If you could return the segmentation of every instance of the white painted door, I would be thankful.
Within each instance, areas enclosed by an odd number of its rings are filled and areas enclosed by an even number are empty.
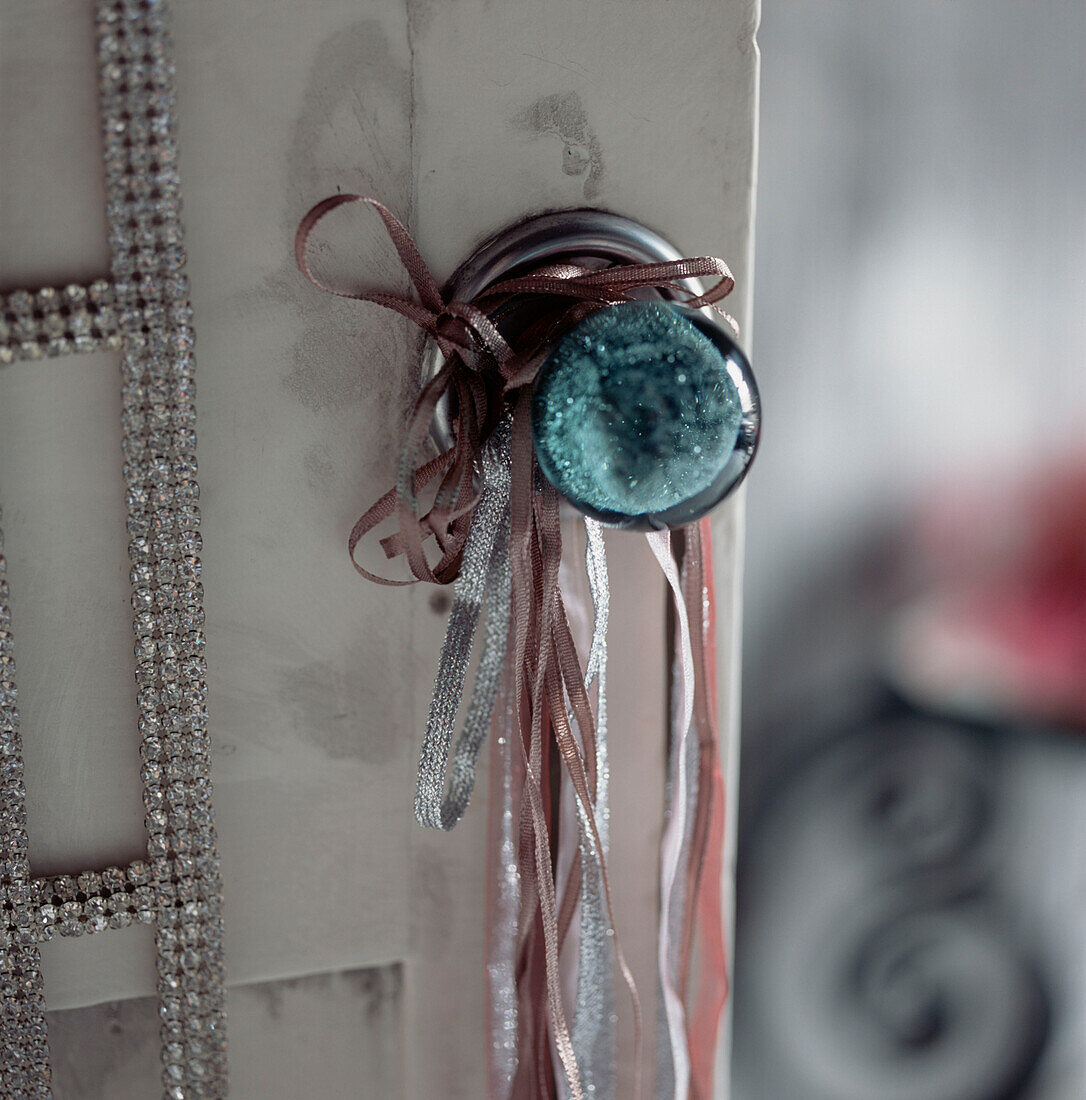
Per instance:
[[[381,310],[315,294],[293,267],[292,233],[311,203],[339,189],[376,195],[405,218],[440,281],[487,235],[535,211],[589,204],[628,215],[659,231],[686,253],[725,256],[737,278],[731,305],[748,348],[757,91],[757,0],[683,0],[670,4],[539,2],[231,1],[174,4],[173,20],[185,244],[197,336],[199,448],[212,776],[223,870],[232,1094],[243,1097],[483,1096],[485,781],[466,819],[452,835],[423,835],[412,815],[413,774],[447,606],[433,591],[376,588],[354,575],[344,540],[358,513],[393,483],[403,421],[416,382],[417,333]],[[117,353],[102,350],[53,360],[17,361],[0,371],[0,481],[18,647],[31,871],[44,877],[138,860],[144,847],[126,546]],[[93,11],[78,0],[8,0],[0,14],[0,291],[88,282],[108,270]],[[614,582],[611,662],[614,796],[612,873],[619,912],[655,911],[658,845],[663,813],[667,648],[664,588],[642,539],[610,539]],[[54,939],[41,946],[58,1096],[151,1096],[158,1073],[151,930],[135,926],[90,937]],[[741,494],[716,515],[722,697],[728,745],[735,745]],[[375,225],[363,217],[338,247],[338,263],[360,283],[406,285]],[[625,939],[651,1022],[655,1017],[654,940]]]

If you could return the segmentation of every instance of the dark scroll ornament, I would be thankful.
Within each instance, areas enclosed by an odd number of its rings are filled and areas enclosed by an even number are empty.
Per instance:
[[[737,1077],[753,1096],[801,1096],[806,1100],[1008,1100],[1016,1096],[1038,1060],[1047,1032],[1047,997],[1031,950],[1014,936],[1014,922],[997,890],[997,795],[993,789],[990,750],[971,733],[917,718],[900,718],[843,738],[818,752],[771,797],[756,834],[741,852],[741,899],[736,1019]]]

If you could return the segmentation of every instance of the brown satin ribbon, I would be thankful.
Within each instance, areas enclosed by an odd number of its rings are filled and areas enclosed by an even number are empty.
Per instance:
[[[450,583],[457,575],[476,500],[475,482],[482,447],[501,418],[512,408],[511,452],[512,702],[520,717],[522,759],[525,771],[519,849],[523,903],[517,978],[522,994],[520,1023],[531,1049],[522,1057],[513,1095],[542,1096],[552,1078],[545,1018],[532,1010],[545,999],[553,1037],[574,1100],[584,1097],[562,1001],[558,958],[575,906],[580,877],[574,865],[559,911],[551,855],[549,819],[551,775],[547,734],[552,734],[562,764],[585,811],[589,831],[602,852],[594,814],[596,783],[594,718],[558,584],[561,543],[557,493],[546,481],[537,487],[530,414],[531,385],[542,354],[560,333],[601,306],[632,299],[637,288],[658,287],[694,308],[713,306],[733,289],[734,281],[724,261],[707,256],[662,263],[621,265],[597,271],[560,263],[493,285],[470,302],[444,299],[405,226],[378,200],[353,194],[332,196],[313,207],[299,225],[294,245],[299,268],[315,286],[338,296],[376,304],[407,317],[435,340],[445,360],[436,375],[423,386],[409,419],[397,484],[361,516],[349,536],[349,549],[356,571],[379,584]],[[315,226],[333,209],[356,201],[376,210],[418,294],[418,300],[381,291],[337,289],[316,278],[309,265],[306,249]],[[387,558],[405,557],[412,580],[393,580],[377,576],[357,563],[354,552],[363,537],[394,515],[399,530],[380,541]],[[540,317],[510,346],[490,316],[514,297],[540,295]],[[438,404],[451,397],[453,445],[434,459],[419,462]],[[616,957],[632,1000],[638,1073],[641,1059],[642,1025],[638,992],[615,935]],[[682,280],[716,276],[718,280],[705,294],[693,295]],[[417,494],[437,481],[432,505],[420,516]],[[608,918],[615,925],[607,871],[601,875]],[[426,556],[425,543],[433,536],[439,556],[432,566]],[[567,698],[582,739],[583,755],[567,716]]]

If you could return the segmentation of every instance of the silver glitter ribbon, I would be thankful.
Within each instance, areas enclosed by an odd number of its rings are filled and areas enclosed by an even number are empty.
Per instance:
[[[572,1040],[586,1095],[608,1100],[615,1095],[615,1052],[612,932],[607,918],[603,891],[602,870],[609,848],[609,765],[607,744],[606,675],[607,652],[606,643],[610,596],[602,525],[586,516],[586,566],[594,611],[594,625],[586,672],[586,687],[597,682],[596,749],[596,792],[595,815],[602,851],[597,851],[582,807],[578,801],[581,865],[582,870],[577,982]]]
[[[506,419],[495,431],[482,451],[482,489],[465,545],[460,574],[456,584],[419,764],[415,803],[416,818],[423,826],[445,830],[453,828],[464,814],[474,787],[478,754],[490,726],[505,660],[509,627],[510,599],[509,529],[510,525],[510,425]],[[478,622],[485,601],[486,612],[484,640],[465,721],[455,748],[447,795],[445,789],[449,754]]]
[[[494,722],[495,741],[491,767],[495,771],[490,792],[497,807],[497,828],[492,839],[494,846],[494,891],[489,931],[488,982],[490,993],[490,1025],[489,1100],[509,1100],[518,1065],[519,1004],[516,983],[518,928],[521,892],[516,843],[519,801],[522,778],[518,771],[519,753],[515,751],[513,738],[519,737],[517,718],[507,686],[500,694]]]

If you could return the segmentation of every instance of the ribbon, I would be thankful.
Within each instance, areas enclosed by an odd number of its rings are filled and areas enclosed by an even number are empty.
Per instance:
[[[679,991],[685,1002],[694,1001],[689,1013],[690,1089],[692,1100],[710,1100],[714,1093],[713,1076],[722,1017],[729,990],[728,966],[724,933],[722,880],[724,863],[725,795],[718,725],[717,670],[715,643],[716,622],[710,522],[706,518],[687,529],[682,564],[683,593],[690,622],[700,626],[691,632],[695,672],[694,719],[698,749],[698,783],[690,843],[690,863],[679,953]],[[695,944],[698,948],[697,987],[692,995],[691,978]]]
[[[483,453],[483,486],[466,541],[460,575],[457,579],[419,763],[415,805],[417,820],[424,826],[446,830],[453,828],[465,812],[473,790],[478,753],[490,725],[506,655],[510,600],[509,529],[510,525],[509,424],[504,420],[488,441]],[[465,677],[485,592],[486,608],[486,634],[467,713],[457,745],[448,794],[442,798],[451,742],[462,698]]]
[[[536,1097],[555,1091],[552,1046],[571,1100],[612,1089],[611,1070],[596,1063],[613,1042],[610,1026],[591,1017],[611,1002],[594,994],[609,979],[612,951],[629,993],[635,1033],[635,1098],[640,1092],[642,1025],[639,997],[617,936],[606,862],[606,775],[604,671],[607,581],[599,528],[588,525],[588,565],[595,621],[587,669],[578,658],[558,579],[562,544],[557,491],[537,471],[531,435],[531,385],[545,352],[561,334],[597,308],[633,299],[640,289],[656,288],[694,308],[713,307],[735,329],[734,321],[714,305],[735,287],[726,263],[712,256],[593,269],[558,263],[491,285],[469,302],[444,297],[405,226],[378,200],[348,193],[327,198],[305,214],[294,240],[298,267],[322,291],[397,311],[434,339],[444,359],[436,374],[424,384],[410,414],[395,486],[361,515],[347,539],[352,563],[360,574],[380,584],[457,583],[420,760],[415,814],[424,826],[451,829],[463,814],[473,787],[477,755],[502,699],[502,772],[510,779],[502,784],[501,854],[516,852],[516,866],[505,863],[498,902],[505,913],[519,888],[521,917],[515,940],[502,940],[505,960],[491,976],[519,1032],[517,1063],[498,1055],[490,1079],[513,1098]],[[376,210],[417,293],[417,299],[377,290],[336,288],[315,277],[308,262],[308,244],[318,223],[334,209],[355,201]],[[688,969],[686,918],[694,906],[673,899],[691,883],[699,906],[705,879],[698,866],[679,872],[684,850],[706,851],[699,784],[695,810],[698,844],[685,845],[687,815],[671,822],[665,835],[660,963],[677,1097],[705,1067],[687,1051],[683,1000]],[[683,699],[676,806],[685,805],[687,737],[698,705],[697,671],[706,641],[692,642],[680,575],[666,534],[648,537],[675,593],[682,630]],[[580,841],[562,869],[564,888],[558,891],[551,850],[552,794],[561,778],[552,765],[552,747],[574,798]],[[388,560],[404,557],[411,578],[400,580],[379,576],[357,563],[355,552],[363,537],[394,516],[398,529],[379,541]],[[559,963],[562,947],[579,906],[582,918],[574,1028],[566,1022]],[[451,782],[445,791],[449,755],[480,615],[485,604],[485,639],[463,729],[456,744]],[[538,297],[537,317],[510,342],[494,320],[505,306],[525,296]],[[453,443],[444,452],[422,461],[435,414],[443,402],[449,408]],[[684,280],[717,277],[710,289],[696,294]],[[598,676],[597,714],[590,705],[587,685]],[[676,921],[684,927],[678,952],[670,929]],[[424,512],[418,502],[424,490],[433,498]]]
[[[521,892],[516,841],[523,777],[514,743],[519,736],[519,717],[512,706],[507,666],[494,715],[490,775],[487,899],[488,975],[490,1023],[487,1096],[492,1100],[509,1100],[519,1061],[518,1037],[520,1029],[517,978],[518,938]]]
[[[674,595],[678,622],[681,698],[675,727],[680,734],[673,755],[675,767],[669,818],[662,845],[660,932],[658,942],[658,963],[665,1024],[670,1047],[670,1066],[675,1088],[666,1092],[677,1100],[687,1100],[689,1093],[690,1064],[685,1022],[685,1012],[670,958],[674,896],[682,874],[681,859],[685,845],[688,802],[688,741],[694,710],[694,660],[689,619],[678,568],[672,550],[671,531],[652,531],[646,537]]]
[[[609,614],[610,594],[602,527],[597,521],[586,517],[586,568],[592,600],[594,620],[585,679],[586,685],[597,684],[596,729],[596,819],[602,850],[595,851],[585,815],[578,816],[578,840],[582,871],[576,995],[572,1038],[579,1065],[584,1068],[586,1087],[596,1100],[611,1100],[614,1096],[615,1033],[612,1019],[613,1001],[611,977],[613,958],[602,892],[602,880],[608,853],[609,833],[609,767],[607,737],[606,684],[606,633]]]

